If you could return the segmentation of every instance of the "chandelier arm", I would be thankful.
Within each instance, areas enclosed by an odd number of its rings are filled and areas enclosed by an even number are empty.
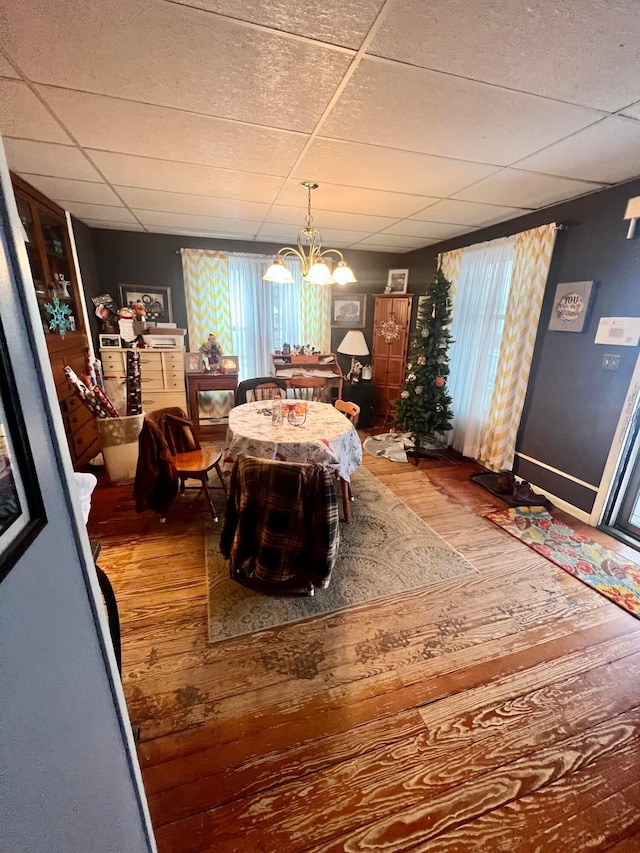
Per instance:
[[[344,262],[344,256],[339,250],[330,248],[319,252],[319,257],[324,257],[325,255],[334,254],[338,255],[341,261]]]

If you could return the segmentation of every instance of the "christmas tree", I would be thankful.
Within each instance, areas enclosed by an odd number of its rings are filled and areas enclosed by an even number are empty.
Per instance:
[[[426,440],[451,428],[451,399],[447,390],[446,379],[449,374],[448,348],[451,341],[450,331],[451,311],[449,295],[450,283],[438,266],[425,296],[420,301],[415,331],[411,341],[404,387],[399,398],[395,401],[396,415],[394,425],[409,432],[414,442],[416,465],[420,446]]]

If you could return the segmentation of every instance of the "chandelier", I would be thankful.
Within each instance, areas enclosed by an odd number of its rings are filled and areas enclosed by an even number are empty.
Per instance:
[[[284,283],[293,283],[293,278],[283,260],[290,255],[297,257],[300,261],[302,278],[309,283],[323,285],[336,283],[341,284],[353,283],[357,281],[341,252],[336,249],[322,249],[322,240],[320,232],[313,225],[313,218],[311,214],[311,191],[318,188],[318,183],[306,181],[300,184],[308,193],[308,206],[305,227],[298,232],[297,248],[284,247],[279,250],[276,258],[263,276],[263,280]],[[334,255],[340,258],[336,268],[332,271],[324,257]]]

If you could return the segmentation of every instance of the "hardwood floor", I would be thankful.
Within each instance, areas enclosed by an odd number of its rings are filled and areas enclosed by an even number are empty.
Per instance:
[[[140,760],[160,853],[332,851],[564,851],[607,850],[623,853],[640,850],[640,622],[480,516],[503,503],[468,480],[479,465],[422,459],[418,468],[365,456],[365,466],[471,562],[480,573],[328,616],[211,646],[206,643],[207,608],[203,529],[212,522],[202,505],[179,500],[164,526],[152,513],[135,517],[130,487],[97,489],[88,530],[102,545],[100,563],[115,587],[122,621],[124,686],[132,721],[141,726]],[[572,519],[573,525],[639,562],[639,553]]]

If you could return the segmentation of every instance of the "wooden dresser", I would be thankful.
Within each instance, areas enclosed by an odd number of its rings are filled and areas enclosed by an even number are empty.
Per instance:
[[[92,415],[75,396],[67,380],[64,367],[68,365],[79,375],[87,373],[89,346],[65,213],[63,210],[17,176],[11,175],[19,214],[24,230],[25,244],[46,340],[48,352],[72,461],[75,468],[81,468],[100,451],[97,429]],[[57,308],[68,320],[63,321],[63,329],[54,321],[54,328],[49,328],[53,317],[47,310],[47,304]]]
[[[380,295],[374,297],[375,303],[372,349],[372,375],[374,387],[374,413],[386,416],[394,414],[393,404],[400,394],[404,383],[413,295],[403,295],[390,296]],[[385,339],[385,332],[391,340]]]
[[[145,413],[167,407],[178,407],[187,412],[187,403],[185,380],[184,350],[158,350],[146,348],[140,350],[142,397],[142,406]],[[114,403],[118,406],[118,400],[122,400],[125,394],[126,364],[126,355],[129,349],[116,347],[102,347],[100,352],[107,393],[115,398]]]

